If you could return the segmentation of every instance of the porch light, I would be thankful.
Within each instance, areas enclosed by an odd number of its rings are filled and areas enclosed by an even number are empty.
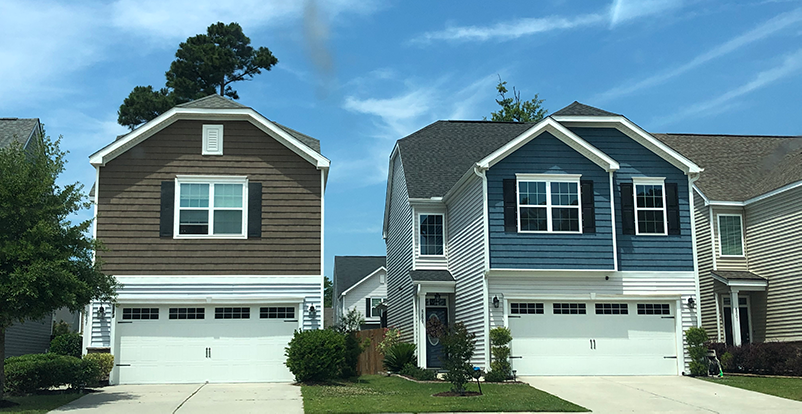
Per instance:
[[[694,308],[695,304],[695,301],[693,297],[689,297],[687,301],[689,308]]]
[[[316,309],[314,305],[310,305],[309,309],[309,313],[311,317],[314,317],[316,314]]]
[[[497,295],[493,298],[492,302],[495,309],[499,308],[500,304],[500,301]]]
[[[98,318],[100,319],[104,319],[105,317],[105,310],[103,306],[101,305],[98,309]]]

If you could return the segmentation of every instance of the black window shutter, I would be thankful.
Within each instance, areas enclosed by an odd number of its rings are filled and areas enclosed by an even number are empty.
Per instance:
[[[667,209],[668,233],[670,235],[680,235],[680,220],[679,207],[678,188],[677,183],[665,183]]]
[[[248,238],[261,238],[262,222],[262,183],[249,182],[248,187]]]
[[[505,232],[517,232],[518,213],[517,202],[516,179],[504,179],[503,182],[504,217],[504,222]]]
[[[583,229],[583,233],[596,233],[595,222],[595,200],[593,186],[593,181],[589,180],[580,181],[582,204],[581,209],[582,207]]]
[[[370,298],[366,298],[366,312],[365,316],[366,318],[370,318],[372,315],[371,304],[371,300]]]
[[[623,234],[635,235],[635,213],[634,208],[633,183],[620,183],[621,197],[621,206],[622,230]]]
[[[173,237],[175,189],[175,181],[161,181],[161,188],[160,213],[160,237]]]

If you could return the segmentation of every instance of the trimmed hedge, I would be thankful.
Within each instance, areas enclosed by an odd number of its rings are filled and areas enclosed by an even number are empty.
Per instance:
[[[99,380],[107,380],[113,368],[114,364],[114,355],[107,353],[92,353],[84,356],[83,359],[86,360],[92,360],[96,361],[100,370]]]
[[[80,388],[88,384],[93,384],[99,381],[101,373],[101,366],[96,360],[79,358],[51,353],[46,354],[32,354],[9,358],[5,360],[5,376],[4,391],[15,394],[25,394],[48,388],[65,385],[69,385],[74,388]]]
[[[285,364],[294,375],[297,382],[323,382],[339,377],[346,360],[346,335],[328,329],[322,330],[295,331],[293,338],[285,350],[286,360]]]
[[[802,342],[767,342],[743,345],[738,347],[728,347],[722,343],[708,343],[708,348],[716,350],[717,355],[721,361],[725,353],[729,353],[732,357],[727,357],[727,363],[724,367],[725,372],[773,375],[802,376]]]
[[[82,353],[82,336],[77,333],[66,333],[55,337],[51,342],[49,352],[60,355],[71,356],[78,358],[80,358]]]

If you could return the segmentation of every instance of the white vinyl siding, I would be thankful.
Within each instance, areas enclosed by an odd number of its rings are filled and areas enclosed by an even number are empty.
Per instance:
[[[387,297],[387,284],[381,282],[384,278],[384,271],[379,271],[369,278],[356,285],[345,294],[344,301],[345,309],[356,308],[368,321],[379,320],[379,317],[373,318],[367,313],[366,306],[366,298],[377,297]]]
[[[486,349],[484,333],[485,314],[484,272],[484,247],[483,181],[477,177],[470,180],[454,199],[449,200],[448,211],[448,229],[449,251],[448,266],[456,281],[454,305],[456,321],[463,322],[470,331],[476,334],[476,348],[472,364],[485,366]]]
[[[389,220],[387,232],[387,289],[394,293],[388,296],[388,325],[401,329],[402,341],[412,342],[414,333],[413,328],[414,296],[409,272],[413,269],[413,238],[414,230],[412,209],[410,205],[400,152],[392,163],[392,187],[388,189],[390,199],[389,214]]]
[[[701,297],[697,302],[701,308],[702,326],[713,341],[719,341],[718,336],[718,329],[719,323],[716,322],[716,296],[714,290],[714,282],[710,272],[713,270],[713,250],[711,238],[710,216],[709,207],[705,205],[704,200],[700,194],[694,190],[694,204],[695,212],[694,216],[695,220],[697,243],[696,242],[699,267],[700,293]]]

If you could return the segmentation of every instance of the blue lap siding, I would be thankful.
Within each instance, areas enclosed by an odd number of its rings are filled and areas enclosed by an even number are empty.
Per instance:
[[[487,171],[490,244],[490,268],[504,269],[613,269],[612,230],[610,216],[609,185],[609,174],[604,170],[549,133],[543,133],[492,167]],[[581,180],[592,180],[594,184],[596,219],[596,234],[586,234],[505,233],[504,224],[503,179],[516,179],[516,173],[559,174],[581,174]]]

